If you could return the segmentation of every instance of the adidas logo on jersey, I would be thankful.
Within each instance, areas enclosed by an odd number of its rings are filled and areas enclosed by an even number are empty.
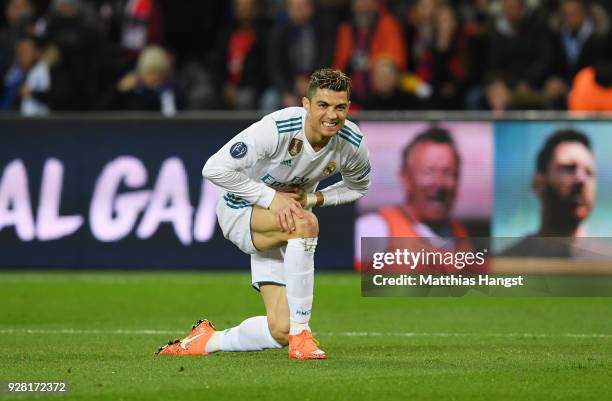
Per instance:
[[[288,160],[283,161],[279,164],[284,165],[290,167],[291,167],[292,163],[292,159],[288,159]]]

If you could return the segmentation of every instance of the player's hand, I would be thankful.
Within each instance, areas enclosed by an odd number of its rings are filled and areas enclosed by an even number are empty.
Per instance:
[[[290,232],[295,231],[296,227],[294,219],[294,215],[302,219],[304,216],[302,207],[299,202],[291,198],[288,193],[276,192],[272,202],[269,207],[269,209],[275,216],[279,226],[283,232]]]
[[[294,186],[290,191],[286,193],[287,195],[298,202],[299,202],[303,209],[304,206],[305,207],[307,200],[307,195],[306,191],[302,188],[298,186]]]

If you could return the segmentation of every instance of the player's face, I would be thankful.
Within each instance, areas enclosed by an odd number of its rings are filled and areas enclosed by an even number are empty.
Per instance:
[[[577,222],[581,221],[589,215],[594,205],[596,194],[596,175],[594,158],[589,149],[579,142],[563,142],[556,147],[544,178],[542,197],[547,207],[556,212],[557,217]]]
[[[409,195],[409,199],[418,220],[431,223],[439,223],[448,220],[455,199],[458,182],[458,160],[451,145],[428,141],[419,143],[410,152],[407,168],[402,174],[402,178]]]
[[[317,89],[311,99],[303,98],[303,105],[307,112],[306,122],[309,129],[316,137],[326,138],[334,136],[344,125],[348,113],[349,103],[347,91],[335,91],[328,89]]]

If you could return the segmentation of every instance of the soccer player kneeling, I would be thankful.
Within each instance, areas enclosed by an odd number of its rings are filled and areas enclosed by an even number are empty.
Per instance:
[[[302,99],[303,107],[290,107],[269,114],[234,137],[206,162],[202,174],[223,190],[216,209],[219,223],[225,237],[251,256],[252,285],[261,292],[267,315],[248,318],[235,327],[218,332],[208,320],[198,321],[185,339],[172,341],[159,349],[158,354],[183,355],[206,354],[219,351],[256,351],[289,345],[289,357],[300,359],[322,359],[327,357],[313,337],[309,325],[313,301],[314,257],[319,230],[317,218],[310,210],[315,206],[332,206],[355,201],[366,193],[370,184],[368,152],[359,127],[346,119],[349,106],[350,79],[340,71],[328,69],[314,71],[310,79],[307,97]],[[319,181],[337,173],[342,174],[342,181],[317,191]]]

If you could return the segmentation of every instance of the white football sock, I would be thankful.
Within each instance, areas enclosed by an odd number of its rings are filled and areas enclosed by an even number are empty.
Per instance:
[[[228,351],[258,351],[270,348],[282,348],[282,346],[274,339],[270,333],[266,316],[257,316],[246,319],[238,326],[221,331],[217,331],[206,344],[205,352]]]
[[[286,248],[284,262],[287,296],[290,313],[290,335],[297,334],[303,330],[308,329],[308,323],[310,319],[313,300],[314,274],[314,255],[317,242],[317,237],[308,237],[304,238],[289,239]]]

